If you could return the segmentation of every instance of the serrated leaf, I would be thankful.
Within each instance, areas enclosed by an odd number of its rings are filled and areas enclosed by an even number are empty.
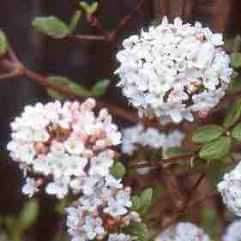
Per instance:
[[[2,56],[6,54],[8,50],[8,46],[7,39],[4,33],[5,32],[0,31],[0,56]]]
[[[77,10],[74,14],[72,18],[69,26],[69,30],[72,32],[75,30],[78,24],[82,13],[81,10]]]
[[[219,160],[226,156],[229,152],[231,144],[231,139],[230,137],[226,137],[222,136],[224,137],[219,137],[218,139],[208,143],[204,145],[201,149],[199,153],[199,157],[206,160]]]
[[[142,215],[146,214],[149,209],[151,206],[152,202],[152,198],[153,192],[152,188],[149,188],[145,189],[142,193],[141,191],[140,198],[140,207],[139,211]]]
[[[241,123],[238,123],[233,129],[231,134],[233,138],[234,138],[239,141],[241,141]]]
[[[239,119],[241,115],[241,99],[238,99],[232,106],[231,110],[227,115],[224,120],[223,125],[224,127],[228,129],[229,128],[235,124]]]
[[[216,125],[206,125],[201,127],[200,127],[195,130],[192,136],[192,138],[193,142],[200,143],[206,143],[212,141],[216,139],[223,134],[225,130],[224,131],[223,127]]]
[[[184,156],[190,154],[191,152],[181,147],[171,147],[167,149],[165,153],[168,158],[173,157],[180,156]]]
[[[22,230],[26,230],[27,229],[35,222],[39,212],[39,208],[38,204],[36,200],[32,200],[28,202],[27,202],[24,207],[20,215],[19,221],[18,222],[21,227]]]
[[[137,240],[142,241],[146,241],[150,240],[151,236],[151,235],[146,224],[142,223],[133,223],[135,224],[130,224],[126,230],[127,232],[128,233],[132,235],[137,237]]]
[[[111,169],[111,173],[115,178],[120,179],[118,178],[123,178],[123,177],[126,173],[126,169],[124,165],[120,162],[118,161],[116,161]]]
[[[67,78],[60,76],[50,76],[49,78],[48,76],[48,81],[56,85],[60,85],[60,86],[69,88],[74,94],[79,96],[82,97],[86,97],[91,96],[91,94],[88,90],[81,86],[82,85],[77,84],[71,80],[70,80]],[[49,95],[55,98],[62,99],[65,97],[63,96],[59,93],[58,92],[51,89],[48,89],[48,91]]]
[[[101,80],[97,82],[94,86],[91,91],[92,95],[96,97],[99,97],[104,95],[110,83],[110,80],[106,79],[102,80]]]
[[[54,16],[50,16],[48,17],[37,17],[33,20],[32,25],[35,28],[40,32],[49,36],[56,39],[59,39],[67,37],[71,32],[70,28],[61,20],[58,18]]]
[[[241,53],[237,52],[236,53],[232,53],[231,56],[231,66],[235,68],[240,68],[241,66]]]

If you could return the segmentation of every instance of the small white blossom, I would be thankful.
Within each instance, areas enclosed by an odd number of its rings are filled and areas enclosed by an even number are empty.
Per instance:
[[[12,132],[11,136],[12,140],[8,143],[7,147],[13,160],[19,163],[20,168],[22,168],[26,176],[29,173],[47,176],[51,178],[45,189],[46,193],[55,195],[59,198],[63,198],[72,188],[74,192],[82,192],[86,193],[92,191],[92,184],[93,180],[91,176],[99,175],[104,176],[108,176],[113,163],[114,153],[111,149],[111,147],[120,143],[121,135],[116,125],[112,123],[112,118],[106,109],[101,109],[98,115],[94,114],[95,100],[90,98],[81,104],[77,102],[66,102],[62,105],[58,101],[44,105],[39,103],[34,106],[26,106],[23,113],[11,123]],[[39,190],[29,179],[23,189],[23,192],[31,196]]]
[[[202,229],[191,223],[179,223],[175,225],[170,227],[166,230],[161,233],[155,240],[156,241],[210,241],[209,237],[208,236]]]
[[[241,241],[241,221],[239,220],[237,220],[235,221],[229,225],[222,239],[222,241]]]
[[[171,121],[178,123],[184,120],[193,121],[193,112],[197,112],[201,115],[217,105],[222,97],[224,96],[230,82],[232,71],[230,67],[230,58],[225,52],[222,47],[223,43],[222,34],[212,33],[209,28],[205,28],[199,23],[192,25],[188,23],[184,24],[180,18],[176,18],[173,23],[168,23],[167,18],[163,18],[162,24],[155,26],[151,26],[147,32],[141,31],[140,35],[131,36],[123,41],[123,49],[118,52],[117,56],[120,66],[116,72],[119,76],[121,80],[119,83],[123,93],[134,107],[138,108],[140,115],[144,114],[151,117],[155,116],[160,119],[160,123]]]
[[[134,238],[129,235],[127,235],[123,233],[112,233],[114,234],[110,234],[108,238],[108,241],[132,241],[133,239]]]
[[[233,170],[228,173],[225,174],[222,181],[217,185],[218,190],[221,194],[224,202],[229,210],[233,212],[236,216],[241,216],[241,162],[239,162],[239,163]]]
[[[38,186],[39,188],[39,183],[34,180],[36,179],[32,178],[28,178],[30,177],[26,178],[26,182],[24,186],[22,188],[22,192],[30,197],[32,197],[36,191],[37,193],[39,189]]]
[[[179,130],[175,130],[166,134],[165,133],[161,133],[158,129],[152,128],[146,128],[146,129],[141,125],[139,123],[139,125],[131,127],[126,128],[122,131],[123,133],[122,144],[121,148],[123,153],[131,155],[135,151],[138,149],[138,146],[146,146],[151,148],[156,149],[162,148],[163,152],[164,156],[166,151],[166,150],[171,147],[175,147],[181,145],[184,139],[185,135],[181,132]]]

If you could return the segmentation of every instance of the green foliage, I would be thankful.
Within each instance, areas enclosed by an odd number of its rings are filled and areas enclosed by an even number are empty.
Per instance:
[[[11,240],[18,241],[22,241],[23,239],[24,232],[32,226],[35,222],[39,214],[39,206],[36,200],[29,200],[24,206],[18,217],[8,216],[2,220],[3,225],[4,224],[9,235]]]
[[[96,97],[100,97],[104,95],[105,94],[107,89],[110,84],[110,80],[106,79],[102,80],[99,80],[93,87],[91,91],[91,94]]]
[[[136,211],[141,215],[145,215],[148,211],[150,208],[152,204],[153,191],[152,188],[147,188],[138,195],[134,195],[132,198],[132,204],[133,202],[132,209]]]
[[[5,32],[0,31],[0,57],[6,54],[8,50],[8,46],[7,39],[4,33]]]
[[[241,141],[241,123],[238,123],[233,129],[231,134],[233,138],[239,141]]]
[[[48,76],[48,81],[53,84],[58,85],[64,88],[68,88],[76,95],[82,97],[86,97],[91,96],[91,92],[86,89],[85,88],[69,79],[61,76],[50,76],[49,78]],[[48,94],[53,97],[55,98],[62,99],[65,97],[56,91],[51,89],[48,89]]]
[[[236,100],[231,109],[231,110],[225,118],[223,124],[223,126],[227,129],[233,126],[239,119],[241,115],[241,99],[237,99],[239,100]]]
[[[126,232],[134,236],[136,236],[138,241],[149,241],[152,235],[150,231],[148,229],[147,225],[143,223],[136,223],[129,225],[127,229],[126,227]]]
[[[79,4],[81,8],[85,11],[87,15],[92,15],[97,11],[98,7],[98,2],[94,2],[91,4],[89,4],[83,1],[82,0]]]
[[[112,167],[111,169],[111,173],[114,177],[120,179],[118,178],[123,178],[123,175],[124,177],[126,173],[126,169],[125,167],[121,162],[117,161],[116,161]]]
[[[60,87],[68,89],[72,91],[76,96],[83,97],[92,97],[90,96],[96,97],[100,97],[104,95],[108,86],[110,82],[109,80],[101,80],[96,83],[91,90],[89,90],[84,87],[65,77],[59,76],[49,76],[48,79],[49,83],[60,86]],[[48,90],[48,94],[54,98],[60,99],[64,99],[66,97],[64,96],[55,90],[54,90],[50,88]]]
[[[235,68],[240,68],[241,66],[241,53],[237,52],[236,53],[232,53],[231,56],[231,66]]]
[[[53,38],[58,39],[64,38],[71,34],[71,30],[63,21],[58,18],[54,16],[50,16],[48,17],[37,17],[33,20],[32,25],[35,28],[40,32],[49,36]]]
[[[192,137],[193,142],[200,143],[206,143],[214,140],[221,136],[224,132],[225,131],[223,128],[223,127],[216,125],[207,125],[200,127],[195,130]]]
[[[192,153],[186,149],[182,147],[171,147],[167,149],[166,154],[168,158],[170,158],[178,156],[184,156]]]
[[[210,237],[215,239],[216,240],[219,236],[221,230],[219,229],[221,228],[218,221],[219,219],[218,215],[215,209],[207,208],[203,208],[201,215],[201,220],[202,226],[204,229],[210,236]]]
[[[229,137],[222,136],[215,140],[204,145],[201,149],[199,153],[199,157],[205,160],[219,160],[228,155],[230,150],[231,144],[231,138]]]
[[[69,30],[72,32],[75,30],[79,22],[80,18],[82,14],[81,10],[77,10],[74,14],[72,18],[69,26]]]
[[[27,202],[24,207],[20,214],[19,219],[20,224],[19,224],[23,230],[25,230],[29,228],[35,221],[39,213],[39,210],[37,201],[33,200],[32,200],[28,202]]]

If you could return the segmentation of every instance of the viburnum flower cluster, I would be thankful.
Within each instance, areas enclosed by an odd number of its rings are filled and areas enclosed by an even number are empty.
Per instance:
[[[237,220],[233,222],[228,226],[228,227],[222,239],[222,241],[240,241],[241,239],[241,220]]]
[[[232,170],[228,173],[225,174],[222,181],[217,185],[218,190],[221,194],[224,202],[230,211],[232,211],[235,215],[240,216],[241,216],[241,162],[239,162],[239,164]]]
[[[113,164],[114,152],[111,147],[119,144],[121,136],[116,125],[112,123],[112,119],[106,109],[101,109],[97,117],[93,110],[96,104],[94,99],[89,98],[84,103],[80,104],[77,102],[66,102],[62,105],[58,101],[44,105],[40,103],[33,106],[26,106],[21,116],[16,118],[11,124],[12,132],[12,138],[7,147],[13,160],[18,162],[26,177],[26,183],[23,188],[24,193],[31,196],[38,191],[40,186],[43,182],[42,176],[50,177],[45,189],[46,193],[55,195],[59,198],[63,198],[71,189],[76,192],[75,188],[82,189],[89,185],[89,176],[102,175],[109,173],[109,169]],[[81,188],[76,183],[81,183]]]
[[[150,117],[154,116],[160,119],[161,124],[171,120],[177,124],[183,120],[193,121],[193,112],[197,112],[201,116],[206,116],[210,109],[217,105],[222,97],[224,96],[230,82],[232,70],[229,66],[230,62],[230,58],[222,48],[223,42],[222,34],[212,33],[209,28],[204,27],[198,22],[193,25],[188,23],[184,24],[180,18],[176,18],[173,23],[169,23],[165,16],[159,26],[151,26],[148,31],[141,31],[140,35],[133,35],[123,41],[123,49],[118,52],[117,57],[120,65],[116,72],[120,77],[119,85],[122,89],[123,93],[134,107],[138,108],[140,114],[145,115]]]
[[[165,153],[168,148],[173,147],[180,146],[184,140],[185,136],[181,131],[177,130],[172,131],[166,134],[165,133],[161,133],[158,129],[150,127],[148,128],[144,128],[144,126],[140,124],[138,124],[138,125],[126,128],[122,131],[122,144],[121,148],[123,153],[131,155],[132,154],[141,146],[156,149],[160,149],[161,147],[164,155],[165,157]]]
[[[161,233],[155,240],[156,241],[210,241],[209,237],[208,236],[202,229],[191,223],[186,223],[182,222],[170,227],[166,230]]]
[[[121,233],[116,233],[116,230],[120,230],[125,227],[133,223],[141,222],[141,218],[137,212],[131,211],[132,203],[130,198],[131,190],[129,187],[123,187],[120,180],[116,179],[110,175],[109,175],[104,178],[100,178],[93,187],[91,192],[82,196],[70,207],[66,209],[67,213],[67,225],[69,234],[72,236],[72,241],[81,240],[101,240],[108,236],[108,240],[119,241],[129,241],[133,239],[131,236]]]
[[[90,98],[80,105],[78,102],[66,102],[62,105],[58,101],[44,105],[40,104],[33,106],[27,106],[21,116],[16,118],[11,125],[12,129],[12,139],[7,147],[13,159],[18,162],[26,177],[26,183],[23,188],[23,192],[31,197],[34,193],[38,191],[45,177],[50,180],[46,186],[46,193],[55,195],[59,198],[63,198],[71,191],[80,195],[79,199],[72,205],[66,209],[67,215],[67,225],[69,234],[72,236],[72,241],[102,240],[108,235],[108,239],[112,241],[130,241],[134,238],[121,232],[121,227],[125,227],[134,222],[141,222],[141,218],[137,212],[131,210],[132,204],[130,187],[124,187],[120,180],[111,175],[111,169],[114,163],[115,152],[110,148],[119,144],[121,135],[116,125],[112,123],[112,119],[105,108],[101,110],[97,116],[94,112],[95,100]]]

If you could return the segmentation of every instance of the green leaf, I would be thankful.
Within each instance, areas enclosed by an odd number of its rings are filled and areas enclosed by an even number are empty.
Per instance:
[[[78,24],[82,13],[81,10],[77,10],[73,16],[70,23],[69,28],[69,29],[71,32],[72,33],[76,28]]]
[[[233,129],[231,134],[233,138],[234,138],[239,141],[241,141],[241,123],[238,123]]]
[[[20,229],[25,230],[27,229],[35,222],[37,217],[39,213],[39,209],[38,202],[36,200],[32,200],[28,202],[27,202],[24,207],[21,213],[19,218],[18,225],[22,228]]]
[[[172,147],[168,148],[165,154],[166,154],[168,158],[173,157],[180,156],[184,156],[190,154],[191,154],[191,152],[181,147]]]
[[[241,66],[241,53],[237,52],[236,53],[232,53],[231,56],[231,66],[235,68],[240,68]]]
[[[68,88],[76,95],[82,97],[86,97],[91,96],[91,94],[88,90],[81,86],[82,85],[77,84],[71,80],[70,80],[67,78],[60,76],[51,76],[47,78],[49,82],[50,83],[61,86],[67,88]],[[49,88],[48,90],[48,94],[53,97],[58,99],[62,99],[65,97],[56,91]]]
[[[53,38],[58,39],[64,38],[71,34],[71,30],[70,29],[63,21],[58,18],[54,16],[51,16],[47,17],[37,17],[33,20],[32,25],[34,27],[40,32],[49,36]]]
[[[224,120],[223,125],[226,129],[230,128],[232,126],[239,120],[241,113],[241,99],[238,99],[232,106],[231,110],[227,115]]]
[[[145,215],[151,206],[152,202],[153,191],[152,188],[149,188],[145,189],[142,193],[141,191],[140,198],[140,208],[139,210],[140,214]]]
[[[104,95],[110,83],[110,80],[104,79],[105,80],[101,80],[97,82],[94,86],[91,91],[92,95],[96,97],[99,97]]]
[[[124,165],[121,162],[117,161],[116,161],[113,166],[111,170],[111,172],[114,177],[120,179],[118,178],[123,178],[123,177],[126,173],[126,169]]]
[[[127,227],[129,228],[126,228],[126,232],[134,236],[136,236],[138,241],[146,241],[150,240],[151,236],[151,235],[146,224],[142,223],[133,223],[135,224],[131,224]]]
[[[82,0],[79,4],[81,8],[85,11],[87,15],[92,15],[97,11],[98,7],[98,2],[94,2],[91,4],[89,4],[83,1]]]
[[[219,137],[218,139],[204,145],[201,149],[199,153],[199,157],[206,160],[217,160],[221,159],[226,156],[229,152],[231,144],[231,138],[229,137]]]
[[[6,54],[8,50],[8,46],[7,39],[4,33],[5,32],[0,31],[0,56],[2,56]]]
[[[200,127],[193,132],[192,138],[193,142],[200,143],[206,143],[212,141],[216,139],[223,134],[225,130],[220,126],[216,125],[206,125],[201,127]]]
[[[134,195],[133,197],[132,195],[132,207],[131,208],[136,211],[138,212],[140,210],[141,206],[141,201],[139,196],[138,195]]]

